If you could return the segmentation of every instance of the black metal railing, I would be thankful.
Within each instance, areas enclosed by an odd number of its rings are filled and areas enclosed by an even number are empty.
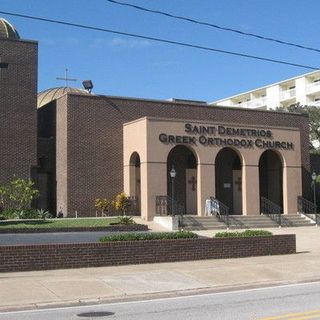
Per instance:
[[[185,213],[185,209],[184,206],[177,202],[177,201],[166,195],[161,195],[163,196],[156,196],[156,215],[159,216],[167,216],[169,215],[174,216],[178,216],[179,229],[182,229],[184,225],[183,222],[183,218]]]
[[[316,205],[312,202],[306,199],[301,196],[298,196],[297,199],[298,209],[298,213],[306,216],[312,220],[318,225],[320,224],[320,217],[318,211],[317,213],[317,209]]]
[[[227,206],[217,199],[213,197],[210,197],[210,208],[206,208],[210,214],[214,215],[219,219],[217,220],[224,222],[229,228],[229,207]]]
[[[128,197],[129,203],[129,205],[126,211],[126,215],[133,216],[138,216],[140,215],[140,211],[139,200],[137,196],[130,196]]]
[[[280,227],[282,225],[281,212],[281,207],[268,199],[264,197],[261,197],[260,200],[260,208],[261,214],[265,215],[272,219],[273,221],[277,222]]]

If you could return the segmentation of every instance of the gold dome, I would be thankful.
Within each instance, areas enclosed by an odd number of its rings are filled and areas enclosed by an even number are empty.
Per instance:
[[[0,18],[0,38],[13,39],[20,39],[19,33],[17,31],[12,24],[9,23],[6,19],[2,18]]]
[[[40,108],[45,105],[59,98],[64,95],[64,94],[69,93],[83,94],[88,95],[89,93],[83,89],[78,88],[62,87],[57,87],[55,88],[51,88],[38,93],[37,104],[37,108]]]

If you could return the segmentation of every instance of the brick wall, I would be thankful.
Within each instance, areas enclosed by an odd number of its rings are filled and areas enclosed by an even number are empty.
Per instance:
[[[30,178],[30,168],[37,165],[36,151],[37,147],[36,101],[37,97],[37,50],[38,46],[36,42],[20,40],[6,39],[0,39],[0,56],[1,62],[8,63],[8,69],[0,69],[0,148],[1,152],[0,163],[0,184],[7,183],[15,175],[19,177],[26,178]]]
[[[0,246],[0,272],[6,272],[71,268],[90,267],[150,263],[182,261],[212,259],[233,258],[270,255],[291,254],[296,252],[296,239],[295,235],[277,235],[269,237],[233,238],[191,239],[165,240],[119,242],[80,244],[29,245],[15,246]]]
[[[58,208],[62,207],[69,216],[73,216],[76,209],[79,215],[94,215],[93,202],[95,198],[104,197],[110,198],[123,190],[123,123],[146,116],[162,117],[167,118],[197,120],[212,122],[235,123],[243,125],[248,124],[264,127],[269,126],[293,127],[301,130],[302,167],[303,175],[304,193],[309,191],[309,183],[306,178],[310,165],[308,149],[308,121],[305,116],[293,114],[264,112],[256,110],[248,110],[222,107],[202,106],[193,104],[108,97],[104,96],[89,96],[70,94],[57,100],[57,126],[56,130],[57,148],[57,176],[58,196]]]

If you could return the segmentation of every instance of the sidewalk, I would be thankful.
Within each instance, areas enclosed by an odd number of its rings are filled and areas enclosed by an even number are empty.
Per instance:
[[[196,291],[200,292],[225,290],[229,288],[234,288],[309,281],[320,279],[320,228],[312,227],[302,227],[304,228],[276,229],[270,229],[274,234],[285,233],[297,233],[297,255],[256,257],[248,258],[183,262],[95,268],[13,273],[0,273],[0,311],[80,304],[86,304],[118,300],[192,293]],[[199,231],[198,233],[204,235],[212,235],[214,231]]]

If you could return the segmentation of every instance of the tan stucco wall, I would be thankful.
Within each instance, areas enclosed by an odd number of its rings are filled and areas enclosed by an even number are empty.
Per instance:
[[[283,162],[283,205],[285,214],[297,213],[297,196],[302,193],[301,168],[300,130],[292,128],[254,126],[249,124],[232,124],[183,120],[177,120],[145,117],[124,125],[123,135],[124,141],[124,160],[124,190],[127,194],[132,195],[132,191],[130,187],[130,158],[133,152],[137,152],[140,156],[141,164],[141,213],[143,218],[151,220],[155,214],[155,196],[167,194],[167,178],[166,167],[168,155],[171,149],[177,145],[173,143],[163,143],[158,139],[161,133],[177,136],[194,136],[199,137],[199,135],[192,135],[185,132],[185,124],[208,126],[217,126],[221,125],[226,127],[256,129],[261,130],[271,130],[273,135],[271,139],[264,138],[269,141],[286,141],[294,144],[294,150],[276,150]],[[244,215],[259,215],[259,161],[261,154],[268,149],[250,148],[241,148],[231,147],[238,153],[242,162],[242,199]],[[204,215],[204,209],[205,199],[215,195],[215,172],[214,168],[216,155],[224,146],[205,146],[198,143],[194,145],[185,144],[193,150],[197,158],[197,169],[198,183],[197,191],[198,215]],[[256,139],[248,137],[224,136],[215,135],[215,137],[238,139]]]

